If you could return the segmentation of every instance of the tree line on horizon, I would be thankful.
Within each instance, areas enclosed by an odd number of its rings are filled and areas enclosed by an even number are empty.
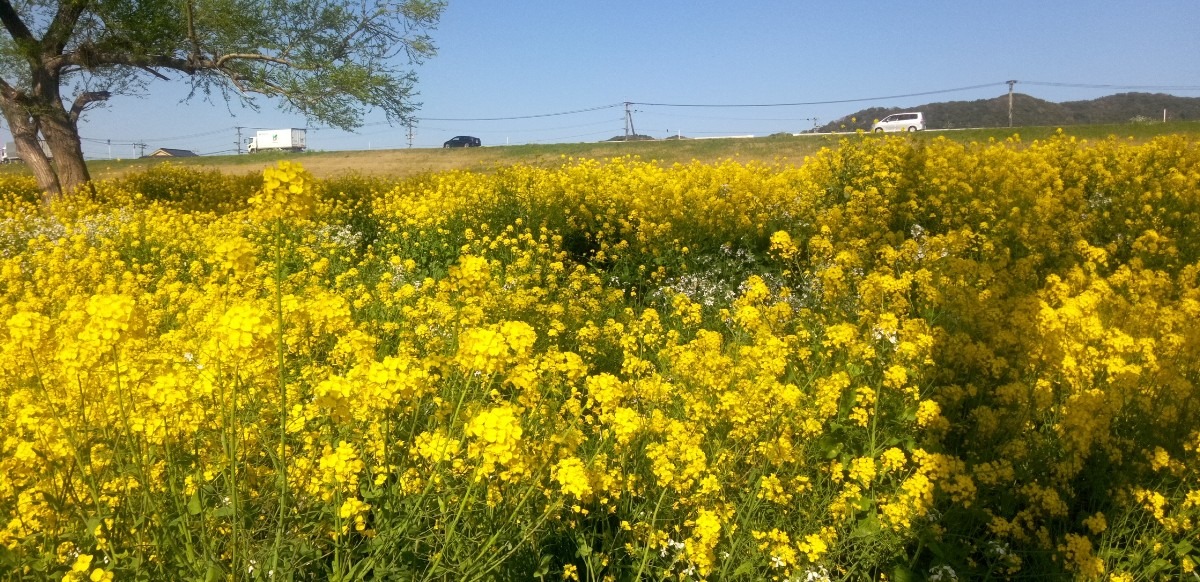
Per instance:
[[[1168,121],[1200,120],[1200,98],[1184,97],[1158,93],[1144,93],[1132,92],[1105,96],[1097,99],[1056,103],[1019,93],[1013,94],[1012,125],[1021,126],[1069,125],[1162,121],[1164,108]],[[873,122],[893,113],[912,111],[923,111],[928,129],[949,129],[979,127],[1004,127],[1009,125],[1009,100],[1007,94],[988,99],[932,103],[908,108],[884,107],[866,108],[817,127],[814,132],[853,131],[859,129],[870,131]]]

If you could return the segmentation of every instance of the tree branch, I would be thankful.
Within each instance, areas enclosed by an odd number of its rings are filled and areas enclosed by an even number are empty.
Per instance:
[[[188,40],[192,43],[192,56],[197,57],[203,54],[199,41],[199,37],[196,30],[195,25],[194,3],[190,0],[188,0],[185,5],[187,29]]]
[[[138,55],[116,52],[98,52],[90,45],[84,45],[77,50],[47,60],[47,66],[53,68],[70,65],[90,70],[98,67],[109,66],[128,66],[142,68],[163,68],[177,70],[188,74],[192,74],[204,68],[203,63],[197,63],[189,60],[168,55]]]
[[[29,94],[0,78],[0,101],[4,101],[20,107],[28,107],[30,102]]]
[[[17,13],[8,0],[0,0],[0,20],[13,39],[19,42],[21,41],[36,42],[36,39]]]
[[[92,103],[105,101],[111,97],[110,91],[88,91],[78,94],[69,113],[70,119],[72,123],[77,123],[80,115],[88,105]]]
[[[86,0],[70,0],[62,2],[41,43],[44,52],[56,55],[62,52],[71,36],[74,32],[77,24],[88,4]]]
[[[282,86],[262,78],[258,79],[233,72],[227,72],[226,77],[236,90],[243,95],[253,93],[262,95],[283,97],[290,100],[291,93]],[[258,88],[251,86],[251,84],[258,85]]]
[[[211,68],[222,69],[231,61],[257,61],[274,63],[299,70],[309,70],[309,67],[302,67],[290,60],[256,53],[237,53],[219,56],[215,61],[205,60],[203,62],[212,64]]]
[[[139,68],[162,80],[167,81],[171,79],[154,69],[148,66],[142,65]]]
[[[46,61],[49,68],[57,68],[69,65],[91,70],[98,67],[109,66],[129,66],[147,69],[171,69],[191,75],[201,71],[210,70],[218,72],[227,72],[227,68],[233,61],[255,61],[272,63],[299,70],[312,70],[308,67],[302,67],[290,60],[257,53],[239,53],[223,55],[214,59],[202,57],[198,55],[189,55],[185,58],[171,55],[136,55],[125,53],[95,51],[91,45],[83,45],[77,50]],[[163,78],[161,74],[151,71],[155,75]]]

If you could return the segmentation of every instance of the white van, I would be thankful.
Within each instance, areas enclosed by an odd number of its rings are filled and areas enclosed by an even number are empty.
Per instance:
[[[893,114],[875,122],[872,126],[872,132],[883,132],[918,131],[926,129],[925,121],[922,112],[907,112]]]

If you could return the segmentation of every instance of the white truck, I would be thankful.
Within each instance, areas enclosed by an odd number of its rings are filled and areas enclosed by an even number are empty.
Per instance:
[[[306,129],[286,128],[285,129],[261,130],[257,131],[255,136],[248,139],[247,153],[271,150],[302,152],[306,149]]]

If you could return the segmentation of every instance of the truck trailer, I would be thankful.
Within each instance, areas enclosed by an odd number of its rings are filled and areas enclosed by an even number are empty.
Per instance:
[[[252,153],[273,150],[300,152],[306,150],[306,129],[286,128],[285,129],[261,130],[257,131],[255,136],[248,139],[247,152]]]

